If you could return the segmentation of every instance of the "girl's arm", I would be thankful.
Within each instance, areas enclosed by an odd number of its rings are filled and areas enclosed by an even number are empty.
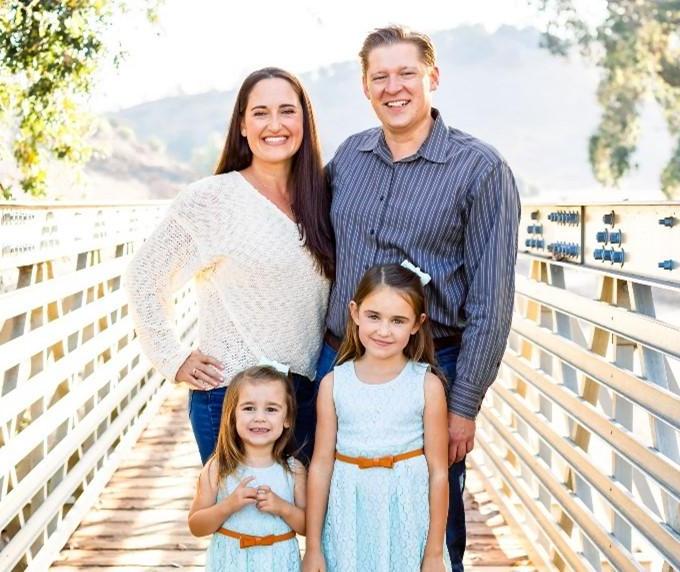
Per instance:
[[[257,490],[257,508],[262,511],[277,515],[283,519],[297,534],[305,535],[305,504],[306,482],[306,474],[304,466],[299,461],[294,460],[291,466],[294,476],[294,503],[290,503],[273,493],[268,486],[260,486]]]
[[[210,460],[203,468],[199,476],[195,496],[191,505],[188,517],[189,529],[194,536],[205,536],[216,532],[227,518],[248,504],[254,504],[256,500],[256,490],[246,485],[255,478],[253,476],[245,477],[231,494],[221,501],[217,502],[218,483],[217,464],[214,460]]]
[[[321,536],[323,524],[327,508],[328,498],[335,457],[337,429],[337,418],[333,398],[333,374],[329,373],[321,382],[317,402],[317,422],[314,451],[308,474],[307,499],[307,528],[306,551],[303,563],[303,571],[308,572],[316,572],[325,570],[325,565],[321,550]]]
[[[443,553],[448,504],[448,433],[447,422],[448,414],[446,397],[443,384],[439,378],[431,373],[427,373],[425,381],[424,438],[424,447],[429,473],[429,497],[430,519],[429,528],[422,566],[422,570],[444,570]]]

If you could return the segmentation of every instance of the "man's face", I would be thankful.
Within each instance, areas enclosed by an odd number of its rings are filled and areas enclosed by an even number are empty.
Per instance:
[[[377,47],[370,51],[367,60],[367,67],[363,82],[364,93],[370,101],[385,130],[395,133],[405,134],[421,125],[423,121],[429,121],[431,109],[431,94],[438,86],[439,73],[437,68],[422,63],[418,46],[408,42],[395,44]]]

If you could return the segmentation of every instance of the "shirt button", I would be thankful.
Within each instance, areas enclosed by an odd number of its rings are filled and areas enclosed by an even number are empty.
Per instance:
[[[384,196],[380,196],[379,199],[381,201],[383,201],[385,197]]]
[[[370,229],[370,235],[374,235],[375,234],[375,230],[374,229]]]
[[[364,270],[368,270],[369,267],[368,264],[364,264]]]

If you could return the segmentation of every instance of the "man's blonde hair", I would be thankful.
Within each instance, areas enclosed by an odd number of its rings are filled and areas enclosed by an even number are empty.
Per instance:
[[[392,25],[385,27],[376,29],[367,35],[359,53],[362,67],[362,73],[365,77],[368,66],[368,57],[371,51],[377,47],[402,43],[410,43],[415,45],[419,50],[422,62],[428,66],[435,66],[435,49],[431,40],[426,34],[415,32],[403,26],[397,25]]]

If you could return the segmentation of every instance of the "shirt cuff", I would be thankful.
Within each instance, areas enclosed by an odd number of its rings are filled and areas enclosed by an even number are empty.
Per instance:
[[[448,399],[448,411],[471,420],[475,420],[480,408],[485,392],[485,390],[480,386],[467,380],[457,377],[450,388]]]

